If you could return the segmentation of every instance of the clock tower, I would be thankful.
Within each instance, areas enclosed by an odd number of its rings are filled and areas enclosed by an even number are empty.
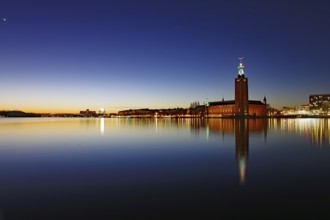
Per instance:
[[[249,111],[248,92],[248,79],[246,78],[244,73],[243,58],[239,58],[238,75],[235,79],[235,116],[247,116],[249,115]]]

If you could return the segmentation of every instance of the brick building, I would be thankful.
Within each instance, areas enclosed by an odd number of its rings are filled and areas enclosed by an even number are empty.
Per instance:
[[[262,116],[266,115],[266,98],[264,98],[263,102],[254,100],[248,100],[248,79],[249,78],[245,77],[243,63],[241,58],[238,68],[238,75],[235,79],[235,100],[219,101],[212,102],[206,103],[207,108],[206,109],[206,114],[210,117],[234,116],[242,117],[249,116]]]

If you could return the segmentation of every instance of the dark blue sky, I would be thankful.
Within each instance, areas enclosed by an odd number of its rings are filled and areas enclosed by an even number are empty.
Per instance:
[[[278,108],[308,103],[308,94],[319,93],[330,93],[328,68],[330,55],[330,4],[325,1],[242,1],[187,1],[156,0],[150,1],[104,1],[98,0],[82,1],[59,0],[55,1],[1,0],[0,5],[0,94],[0,109],[19,109],[29,111],[70,111],[75,112],[85,108],[96,109],[103,107],[108,111],[115,112],[121,109],[146,107],[153,108],[188,107],[191,102],[198,100],[202,102],[207,98],[211,101],[234,98],[234,79],[237,75],[238,57],[244,57],[245,73],[249,80],[249,99],[261,100],[265,95],[271,105]]]

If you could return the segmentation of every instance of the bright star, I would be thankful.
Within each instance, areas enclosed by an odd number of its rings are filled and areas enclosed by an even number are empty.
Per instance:
[[[8,19],[4,18],[3,17],[3,21],[6,21]]]

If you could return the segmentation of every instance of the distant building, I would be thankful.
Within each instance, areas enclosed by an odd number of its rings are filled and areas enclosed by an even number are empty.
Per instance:
[[[145,108],[143,109],[132,109],[120,111],[118,113],[119,116],[123,116],[142,117],[165,117],[170,116],[168,117],[177,116],[183,116],[187,114],[187,110],[183,108],[162,109],[151,109]]]
[[[154,117],[154,115],[158,112],[155,110],[153,110],[146,108],[142,109],[132,109],[119,111],[118,114],[120,116],[139,116],[150,117]]]
[[[295,107],[290,107],[284,106],[281,112],[281,115],[294,115],[295,113],[295,109],[296,111]]]
[[[97,111],[91,111],[88,109],[85,110],[87,111],[80,111],[80,115],[84,116],[85,117],[96,117],[99,115],[95,112]]]
[[[265,96],[263,102],[254,100],[248,100],[248,79],[249,78],[245,77],[243,63],[241,58],[238,68],[238,75],[235,79],[235,100],[208,102],[207,110],[206,114],[211,117],[222,116],[243,116],[241,117],[250,116],[262,116],[266,115],[266,100]]]
[[[283,107],[282,112],[281,110],[281,115],[311,115],[310,108],[311,107],[307,104],[308,105],[300,105],[293,107],[286,107],[288,106]]]
[[[295,114],[302,115],[309,115],[310,113],[310,106],[308,105],[299,105],[301,106],[296,106],[295,109]]]
[[[310,111],[314,113],[325,113],[329,112],[330,104],[330,94],[314,94],[309,96],[309,101]]]

